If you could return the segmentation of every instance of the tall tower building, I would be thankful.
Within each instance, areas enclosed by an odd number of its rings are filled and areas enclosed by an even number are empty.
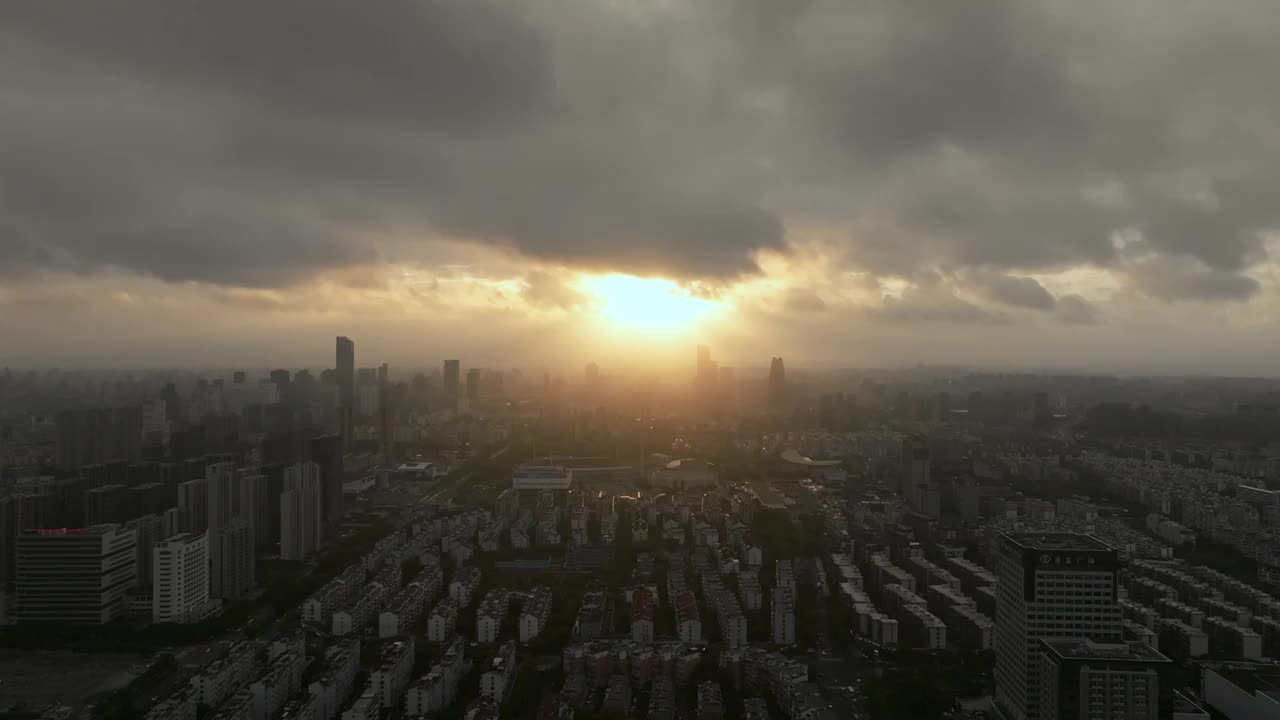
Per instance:
[[[354,408],[356,404],[355,389],[355,355],[354,342],[345,336],[338,336],[336,340],[336,377],[338,389],[337,406],[337,414],[339,434],[348,445],[353,437]]]
[[[768,399],[769,409],[777,411],[783,408],[786,398],[786,382],[783,358],[774,356],[771,360],[770,374],[768,380]]]
[[[280,537],[281,558],[290,560],[301,560],[321,546],[323,520],[321,509],[321,467],[312,461],[288,467],[285,471],[284,490],[279,499],[281,516]]]
[[[336,527],[342,519],[344,509],[342,492],[344,443],[340,436],[331,435],[314,438],[311,443],[310,460],[320,467],[322,511],[326,526]]]
[[[12,610],[14,618],[20,622],[52,622],[94,625],[105,624],[123,615],[126,610],[125,596],[136,586],[135,532],[114,525],[102,525],[83,529],[34,529],[21,531],[17,536],[16,559],[16,597]]]
[[[482,371],[478,368],[471,368],[466,375],[466,393],[468,401],[473,404],[478,403],[481,392],[481,387]]]
[[[1091,537],[1072,533],[1005,533],[1000,536],[996,564],[997,573],[995,703],[1002,716],[1011,720],[1044,720],[1048,716],[1042,712],[1043,673],[1042,638],[1082,638],[1101,643],[1119,643],[1122,639],[1122,620],[1117,598],[1117,575],[1120,565],[1116,550]]]
[[[457,412],[460,390],[460,361],[455,359],[444,360],[443,371],[443,388],[446,399],[447,406],[453,411]]]
[[[153,601],[152,611],[154,623],[169,622],[182,623],[196,621],[200,612],[208,605],[210,597],[208,539],[205,533],[193,534],[182,533],[157,543],[152,551],[153,581],[152,589]]]

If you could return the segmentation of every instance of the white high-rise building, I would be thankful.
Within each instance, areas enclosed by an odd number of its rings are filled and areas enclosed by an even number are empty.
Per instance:
[[[1122,639],[1122,618],[1116,595],[1119,560],[1116,550],[1089,536],[1071,533],[1005,533],[1000,537],[996,571],[998,577],[996,619],[995,703],[998,711],[1009,720],[1042,720],[1042,638],[1076,637],[1103,643],[1119,643]]]
[[[280,552],[283,559],[300,560],[321,547],[322,517],[321,486],[320,468],[316,463],[308,462],[285,468],[284,491],[280,497],[281,521]]]
[[[183,623],[198,620],[200,611],[207,607],[210,597],[208,550],[208,536],[203,533],[198,534],[182,533],[159,542],[153,547],[153,620],[158,623],[167,622]]]

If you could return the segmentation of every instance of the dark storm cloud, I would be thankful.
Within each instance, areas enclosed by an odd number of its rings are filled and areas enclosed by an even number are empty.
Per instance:
[[[1054,309],[1056,303],[1055,298],[1036,279],[1023,277],[1012,277],[1007,275],[983,273],[973,278],[979,292],[993,302],[1011,307],[1045,311]]]
[[[423,2],[391,0],[374,4],[326,0],[289,0],[267,3],[240,1],[204,3],[187,0],[142,0],[81,6],[32,0],[18,0],[0,5],[0,22],[12,33],[39,41],[58,51],[163,83],[187,84],[236,96],[249,95],[261,103],[297,113],[352,123],[373,123],[388,128],[476,131],[519,122],[547,97],[549,76],[544,38],[530,29],[509,4],[475,0],[464,2]]]
[[[1089,267],[1111,271],[1138,291],[1163,300],[1237,300],[1258,292],[1250,269],[1270,261],[1263,238],[1280,223],[1280,139],[1270,78],[1280,71],[1271,4],[1260,0],[1197,4],[1026,1],[826,0],[780,3],[763,0],[656,4],[561,0],[195,2],[154,0],[77,4],[16,0],[0,4],[0,271],[119,268],[169,279],[266,288],[378,261],[432,263],[436,235],[506,249],[544,264],[670,276],[715,287],[756,271],[760,251],[787,252],[789,227],[835,227],[848,239],[835,255],[876,276],[943,277],[993,305],[1054,312],[1065,322],[1096,318],[1085,300],[1058,299],[1021,274]],[[885,305],[883,318],[964,322],[1002,321],[1003,314],[918,286]],[[1117,251],[1115,236],[1141,235],[1143,256]]]

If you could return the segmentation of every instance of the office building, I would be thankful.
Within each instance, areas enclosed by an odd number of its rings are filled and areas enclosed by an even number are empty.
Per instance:
[[[323,522],[321,496],[321,469],[314,461],[291,466],[285,470],[284,491],[280,496],[280,557],[287,560],[302,560],[321,547]]]
[[[207,534],[192,534],[182,533],[157,543],[153,549],[152,563],[154,570],[152,592],[153,603],[152,612],[153,621],[159,623],[168,622],[181,623],[198,621],[209,605],[210,597],[208,541]]]
[[[1086,638],[1053,638],[1041,640],[1042,649],[1040,719],[1045,720],[1076,720],[1080,718],[1106,720],[1121,718],[1125,720],[1157,720],[1160,706],[1160,673],[1172,667],[1172,661],[1143,643],[1096,643]]]
[[[112,524],[87,528],[37,529],[22,530],[18,533],[16,547],[16,593],[11,615],[17,622],[50,622],[94,625],[107,623],[124,614],[126,595],[136,587],[135,533]]]
[[[460,383],[460,363],[458,359],[444,360],[443,373],[443,389],[445,397],[446,408],[455,412],[458,410]]]
[[[1122,641],[1122,613],[1116,600],[1118,561],[1117,551],[1089,536],[1069,533],[1004,533],[999,538],[997,563],[998,591],[996,626],[995,701],[997,709],[1009,720],[1041,720],[1041,639],[1048,637],[1080,637],[1096,642],[1113,643]]]

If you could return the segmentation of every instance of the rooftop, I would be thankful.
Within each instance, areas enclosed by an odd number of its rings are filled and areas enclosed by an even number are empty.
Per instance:
[[[1099,643],[1086,638],[1054,638],[1041,640],[1042,644],[1054,654],[1063,659],[1073,659],[1145,662],[1169,662],[1169,659],[1147,645],[1139,642],[1127,643]]]
[[[1280,671],[1270,665],[1233,664],[1229,666],[1210,668],[1235,685],[1251,695],[1260,693],[1280,700]]]
[[[1110,546],[1091,536],[1078,533],[1043,533],[1014,532],[1003,534],[1007,539],[1022,548],[1040,551],[1069,550],[1091,550],[1104,551],[1111,550]]]

